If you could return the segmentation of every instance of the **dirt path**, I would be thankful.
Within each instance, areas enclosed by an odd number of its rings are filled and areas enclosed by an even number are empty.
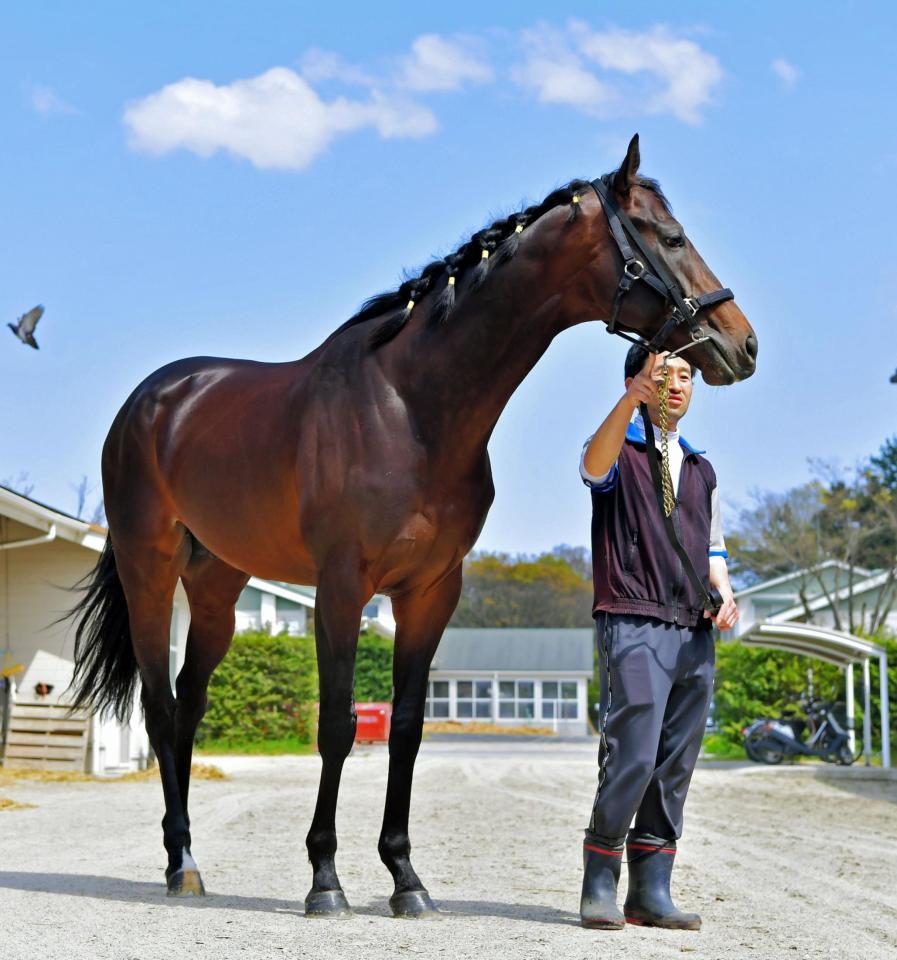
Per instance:
[[[675,933],[631,927],[620,933],[587,932],[578,925],[581,829],[588,816],[595,775],[593,743],[426,742],[419,761],[412,824],[416,868],[448,916],[435,924],[395,921],[388,914],[389,877],[375,853],[387,771],[384,749],[359,749],[347,763],[338,818],[340,876],[356,915],[344,922],[305,921],[301,905],[311,878],[303,843],[313,806],[318,770],[318,758],[220,758],[232,780],[197,782],[191,797],[195,854],[211,896],[202,901],[168,900],[163,893],[160,789],[154,782],[3,785],[3,795],[36,808],[0,811],[0,959],[17,960],[196,958],[297,958],[349,960],[418,955],[427,958],[658,958],[692,956],[703,960],[897,957],[897,782],[821,779],[809,768],[703,767],[695,774],[673,888],[681,904],[704,914],[701,933]]]

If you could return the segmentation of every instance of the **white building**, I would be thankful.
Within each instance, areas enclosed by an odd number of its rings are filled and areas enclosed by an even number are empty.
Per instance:
[[[888,602],[888,597],[881,598],[881,591],[894,589],[886,572],[848,566],[840,561],[828,560],[813,570],[799,570],[758,583],[735,594],[741,618],[730,636],[734,638],[746,634],[754,624],[763,621],[774,623],[807,622],[824,627],[833,627],[835,622],[831,607],[835,604],[845,630],[848,622],[848,603],[852,601],[855,621],[868,629],[872,613],[881,601]],[[897,604],[886,619],[886,625],[897,633]]]
[[[594,672],[594,630],[590,628],[573,629],[511,628],[448,628],[444,634],[430,669],[425,721],[455,720],[462,722],[477,721],[509,726],[544,727],[569,735],[583,735],[588,732],[587,689]]]
[[[0,674],[8,673],[16,686],[15,701],[36,706],[70,705],[65,696],[73,671],[73,633],[70,622],[57,622],[81,597],[67,589],[93,570],[105,542],[106,530],[83,521],[0,486]],[[137,768],[146,762],[149,747],[138,706],[126,724],[90,718],[87,734],[86,770],[97,773]],[[180,587],[175,603],[185,638],[186,633],[186,597]],[[46,711],[61,716],[66,711]]]

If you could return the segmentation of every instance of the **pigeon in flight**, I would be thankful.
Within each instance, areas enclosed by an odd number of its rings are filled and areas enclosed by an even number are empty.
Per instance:
[[[44,312],[44,306],[38,305],[23,315],[19,318],[17,324],[8,323],[7,325],[22,342],[36,349],[40,349],[33,335],[37,324]]]

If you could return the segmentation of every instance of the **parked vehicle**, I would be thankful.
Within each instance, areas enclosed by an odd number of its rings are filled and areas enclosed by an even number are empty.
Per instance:
[[[769,718],[758,719],[743,730],[745,748],[749,758],[757,762],[779,764],[783,758],[802,755],[819,757],[822,761],[851,765],[857,758],[850,748],[849,735],[843,704],[823,701],[809,695],[801,698],[798,703],[806,715],[806,720],[792,713],[777,719]]]

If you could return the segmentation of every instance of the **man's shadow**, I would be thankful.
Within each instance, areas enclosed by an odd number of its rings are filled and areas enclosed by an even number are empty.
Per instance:
[[[302,901],[259,897],[250,897],[210,892],[208,896],[195,898],[168,898],[163,883],[130,880],[106,876],[54,873],[32,873],[20,871],[0,871],[0,888],[132,903],[164,903],[173,907],[192,909],[226,909],[268,913],[283,913],[304,916]],[[579,925],[579,915],[543,905],[471,900],[437,900],[437,905],[447,920],[453,917],[490,917],[548,924]],[[366,916],[392,916],[386,898],[377,898],[362,906],[353,905],[353,913]]]

